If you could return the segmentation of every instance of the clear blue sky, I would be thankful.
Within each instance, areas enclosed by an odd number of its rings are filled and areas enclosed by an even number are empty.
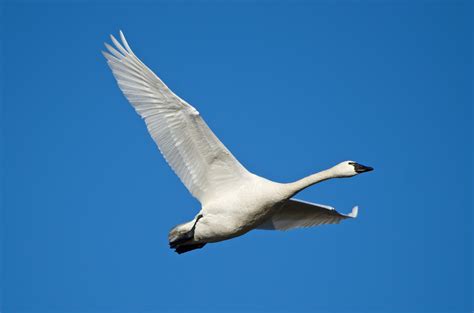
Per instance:
[[[141,2],[135,5],[125,2],[96,4],[80,1],[67,5],[49,2],[2,3],[2,161],[2,312],[44,313],[53,312],[464,312],[472,311],[472,130],[472,3],[467,1],[386,1],[284,2],[224,1]],[[324,182],[303,192],[298,198],[334,206],[346,213],[357,203],[360,207],[359,218],[336,225],[286,232],[256,231],[230,241],[209,245],[201,250],[179,256],[168,248],[167,233],[174,225],[190,219],[200,208],[162,158],[142,122],[122,96],[100,52],[110,33],[116,33],[122,28],[138,56],[164,79],[176,93],[198,108],[215,133],[250,171],[277,181],[291,181],[349,158],[374,167],[376,171],[350,179]]]

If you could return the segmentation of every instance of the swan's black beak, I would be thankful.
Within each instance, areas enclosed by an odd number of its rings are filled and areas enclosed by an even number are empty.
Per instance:
[[[362,173],[372,171],[373,169],[372,167],[366,166],[356,163],[354,164],[355,170],[358,173]]]

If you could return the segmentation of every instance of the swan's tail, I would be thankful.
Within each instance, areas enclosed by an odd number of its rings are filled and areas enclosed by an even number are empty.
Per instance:
[[[182,224],[178,225],[171,230],[168,237],[169,241],[170,248],[174,249],[179,254],[198,249],[202,248],[206,243],[199,243],[194,241],[194,232],[195,226],[198,221],[203,215],[198,215],[196,219],[192,221]]]
[[[183,238],[183,236],[190,232],[192,229],[194,222],[195,221],[191,221],[186,223],[180,224],[176,226],[169,232],[168,239],[171,247],[172,243],[176,242]]]

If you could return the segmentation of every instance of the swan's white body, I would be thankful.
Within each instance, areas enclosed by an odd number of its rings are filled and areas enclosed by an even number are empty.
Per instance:
[[[196,225],[195,234],[195,240],[198,242],[214,242],[227,239],[241,235],[257,227],[261,224],[277,209],[281,206],[282,202],[290,197],[289,191],[285,185],[273,182],[252,174],[249,174],[247,178],[237,184],[231,189],[202,204],[202,209],[200,213],[202,217]]]
[[[137,58],[128,45],[121,31],[122,45],[112,36],[116,49],[106,44],[110,53],[103,52],[122,91],[140,116],[144,119],[150,133],[166,160],[193,196],[201,202],[202,208],[198,215],[190,222],[175,227],[170,234],[170,241],[179,253],[202,247],[206,243],[220,241],[241,235],[255,228],[266,229],[287,229],[333,223],[337,223],[343,219],[357,217],[357,207],[348,215],[340,214],[331,207],[289,199],[296,193],[309,186],[330,178],[353,176],[361,172],[357,171],[357,166],[367,171],[372,169],[350,161],[343,162],[329,169],[309,176],[293,183],[283,184],[270,181],[247,171],[218,139],[206,124],[196,109],[177,96],[149,69]]]

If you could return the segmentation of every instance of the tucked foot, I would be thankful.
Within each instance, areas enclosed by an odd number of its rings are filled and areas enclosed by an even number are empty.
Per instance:
[[[206,243],[202,243],[198,244],[195,244],[183,245],[176,247],[175,252],[179,254],[180,254],[191,251],[197,249],[199,249],[206,245]]]

